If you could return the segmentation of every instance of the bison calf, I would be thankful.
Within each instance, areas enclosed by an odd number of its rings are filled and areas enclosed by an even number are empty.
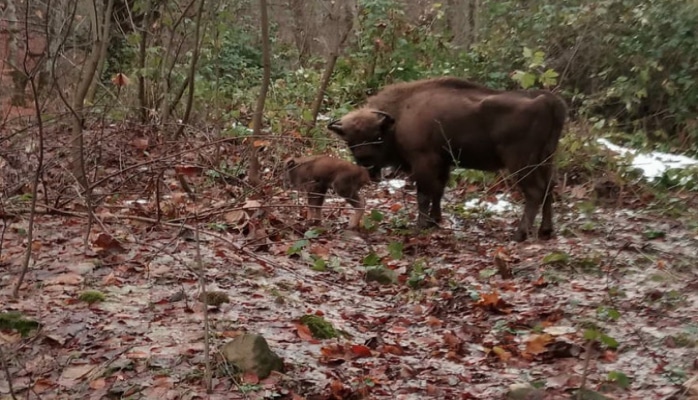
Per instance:
[[[307,157],[290,158],[285,161],[285,166],[287,181],[291,186],[307,193],[307,198],[309,209],[309,215],[312,220],[319,221],[321,217],[321,209],[328,189],[332,188],[335,193],[345,199],[355,210],[350,220],[348,227],[353,229],[358,227],[364,211],[365,202],[359,192],[362,187],[370,182],[369,172],[364,168],[344,160],[327,156],[311,156]]]
[[[548,91],[499,91],[457,78],[446,77],[389,85],[367,100],[366,106],[347,114],[339,120],[331,122],[327,127],[346,141],[358,164],[368,168],[372,176],[378,176],[382,167],[392,166],[410,173],[417,186],[417,198],[419,211],[418,226],[423,228],[435,225],[441,220],[441,201],[452,165],[487,171],[494,171],[505,168],[511,172],[526,198],[524,212],[514,237],[515,241],[523,241],[530,233],[536,215],[541,205],[543,209],[539,237],[548,239],[553,233],[552,211],[553,159],[566,117],[567,107],[563,100]]]

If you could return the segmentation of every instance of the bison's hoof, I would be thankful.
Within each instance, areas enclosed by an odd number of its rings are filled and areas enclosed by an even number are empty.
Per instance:
[[[419,220],[417,224],[417,229],[419,230],[438,229],[439,227],[438,223],[436,221],[429,219],[425,220]]]
[[[526,232],[521,230],[517,230],[514,234],[513,236],[513,240],[517,242],[522,242],[526,240],[527,236],[528,236]]]
[[[553,236],[553,229],[551,228],[542,228],[542,226],[539,230],[538,234],[538,238],[542,240],[548,240],[552,238]]]

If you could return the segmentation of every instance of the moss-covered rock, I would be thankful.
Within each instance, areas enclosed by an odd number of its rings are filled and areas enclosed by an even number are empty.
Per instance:
[[[319,316],[315,315],[305,315],[299,320],[309,328],[313,336],[318,339],[325,339],[334,338],[339,336],[339,332],[327,321],[323,318]]]
[[[24,318],[24,317],[21,313],[12,311],[14,312],[8,312],[0,313],[0,330],[15,330],[19,332],[23,337],[28,335],[32,330],[38,329],[41,325],[36,321]]]
[[[371,268],[366,271],[365,278],[366,282],[377,282],[382,285],[388,285],[396,283],[398,279],[397,273],[393,270],[382,266],[380,267]]]
[[[261,379],[268,377],[272,371],[284,372],[283,359],[271,350],[266,340],[261,335],[253,334],[243,334],[230,341],[223,346],[220,351],[225,359],[243,372],[250,372],[254,373]]]
[[[104,293],[94,290],[87,290],[79,295],[78,300],[85,302],[89,304],[92,304],[105,301],[106,297]]]

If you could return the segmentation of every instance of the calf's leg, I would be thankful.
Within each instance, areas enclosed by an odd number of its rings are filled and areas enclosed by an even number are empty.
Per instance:
[[[333,189],[337,194],[345,199],[354,209],[354,213],[350,219],[348,226],[349,229],[354,229],[358,228],[365,209],[365,201],[360,194],[358,188],[352,188],[352,182],[338,182],[334,185]]]
[[[311,186],[307,193],[308,205],[308,216],[310,220],[317,222],[321,220],[321,208],[324,202],[326,193],[328,189],[326,185],[316,184]]]

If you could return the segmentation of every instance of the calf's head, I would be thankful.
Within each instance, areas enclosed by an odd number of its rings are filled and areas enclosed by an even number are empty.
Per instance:
[[[357,164],[367,168],[373,181],[379,180],[382,167],[386,165],[389,150],[385,144],[386,136],[391,135],[395,121],[393,117],[386,113],[379,110],[368,108],[361,108],[347,114],[340,119],[333,121],[328,125],[328,129],[332,131],[346,142]]]

